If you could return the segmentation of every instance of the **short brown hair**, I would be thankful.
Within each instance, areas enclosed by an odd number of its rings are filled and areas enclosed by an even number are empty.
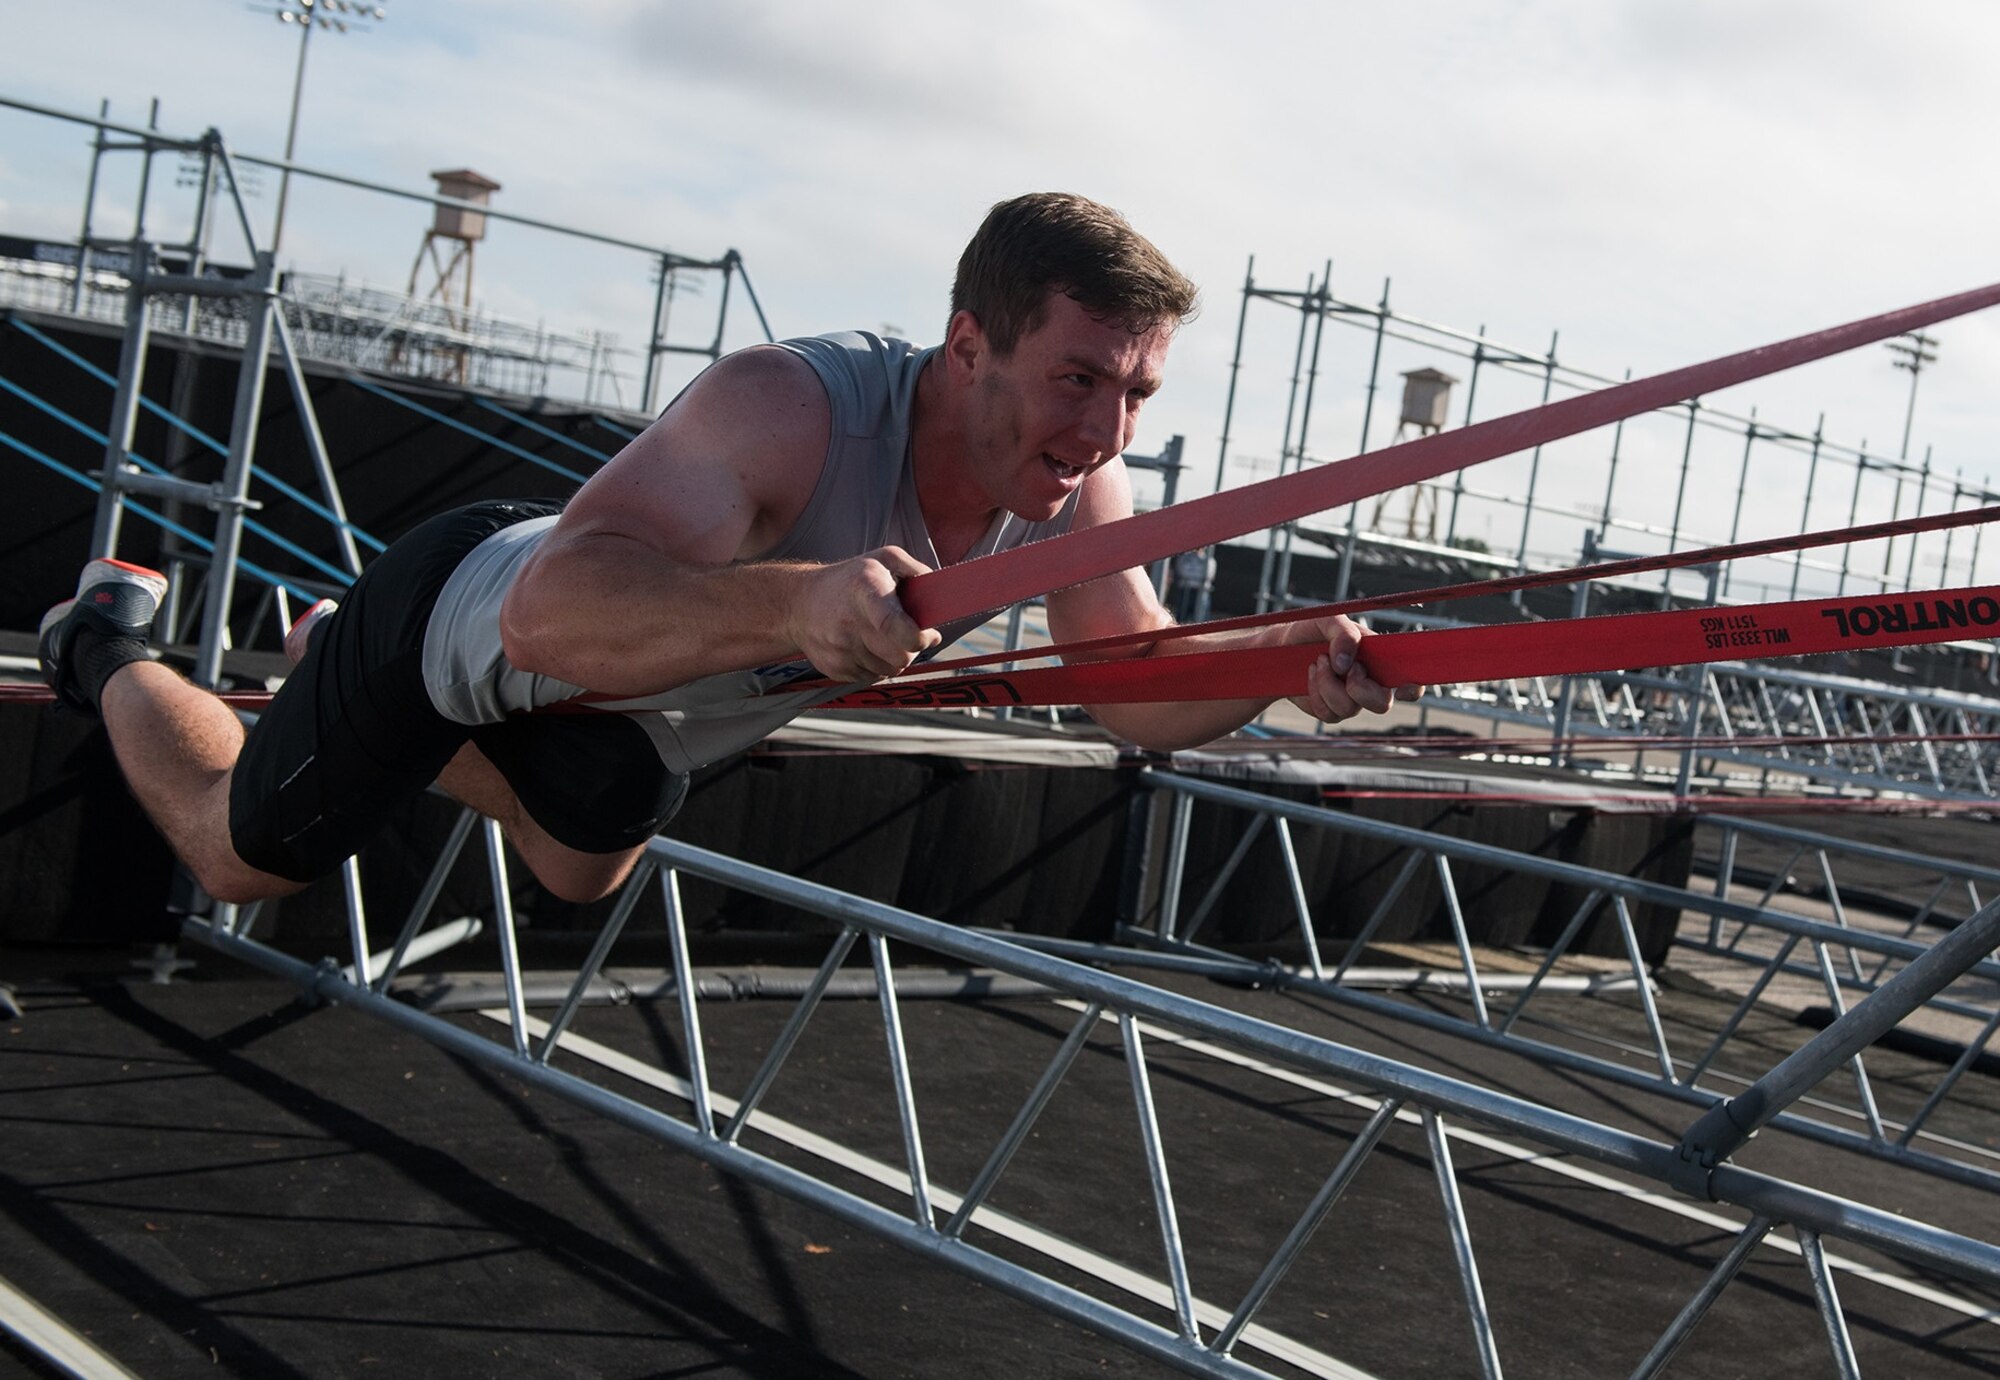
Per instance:
[[[1099,320],[1118,321],[1137,334],[1163,324],[1178,326],[1195,314],[1197,287],[1117,211],[1078,195],[1035,192],[995,204],[961,256],[951,298],[951,310],[972,312],[999,355],[1009,355],[1020,338],[1039,326],[1052,293],[1063,292]]]

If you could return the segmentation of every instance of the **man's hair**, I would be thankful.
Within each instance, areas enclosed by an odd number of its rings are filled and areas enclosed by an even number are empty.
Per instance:
[[[998,354],[1009,355],[1021,337],[1041,324],[1051,295],[1060,291],[1101,321],[1120,323],[1137,335],[1160,325],[1178,326],[1195,314],[1197,287],[1118,212],[1079,195],[1037,192],[995,204],[961,256],[951,298],[951,312],[972,312]]]

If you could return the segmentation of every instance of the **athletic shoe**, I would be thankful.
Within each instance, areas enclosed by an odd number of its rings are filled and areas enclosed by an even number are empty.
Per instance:
[[[286,633],[283,640],[283,649],[289,661],[295,666],[303,660],[309,648],[312,632],[322,621],[336,611],[339,606],[337,602],[329,598],[322,598],[303,612]]]
[[[86,628],[106,639],[130,639],[140,644],[141,653],[168,585],[164,576],[150,569],[109,558],[89,561],[80,576],[77,595],[54,606],[40,621],[38,651],[43,678],[60,702],[93,715],[97,712],[94,691],[85,687],[73,662],[78,634]]]

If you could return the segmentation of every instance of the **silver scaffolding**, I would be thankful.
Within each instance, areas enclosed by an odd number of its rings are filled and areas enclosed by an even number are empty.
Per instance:
[[[498,828],[465,814],[439,875],[478,828],[486,845],[504,980],[482,1032],[410,1006],[392,994],[403,965],[431,932],[448,944],[464,933],[462,920],[426,931],[437,889],[427,887],[389,951],[374,955],[358,890],[350,889],[350,964],[300,962],[255,938],[259,909],[187,923],[184,935],[295,982],[310,999],[339,1002],[913,1251],[1193,1375],[1365,1377],[1338,1354],[1342,1334],[1312,1335],[1261,1321],[1287,1289],[1325,1298],[1325,1284],[1296,1269],[1320,1234],[1340,1231],[1340,1201],[1384,1147],[1423,1164],[1451,1258],[1423,1281],[1457,1317],[1480,1374],[1497,1378],[1524,1321],[1491,1310],[1481,1266],[1500,1248],[1483,1240],[1455,1153],[1504,1154],[1525,1171],[1686,1202],[1729,1243],[1664,1327],[1630,1324],[1619,1336],[1633,1377],[1660,1375],[1756,1252],[1785,1249],[1802,1261],[1833,1374],[1861,1375],[1842,1278],[1899,1289],[1958,1320],[1993,1318],[1976,1291],[2000,1285],[2000,1247],[1729,1163],[1734,1150],[1863,1046],[1989,951],[2000,936],[2000,906],[1986,908],[1800,1051],[1695,1120],[1677,1145],[1543,1107],[997,938],[952,927],[670,840],[656,840],[583,965],[547,998],[554,1015],[530,1016]],[[1270,1221],[1265,1256],[1209,1265],[1180,1228],[1191,1201],[1157,1099],[1163,1063],[1193,1054],[1253,1070],[1343,1113],[1343,1126],[1316,1151],[1318,1187],[1293,1217]],[[983,1167],[962,1183],[941,1183],[926,1166],[936,1126],[920,1113],[916,1091],[926,1051],[908,1037],[898,995],[923,983],[890,944],[1042,989],[1068,1024],[1009,1123],[988,1144]],[[1130,1258],[1130,1241],[1106,1250],[1016,1205],[994,1206],[1009,1170],[1057,1093],[1074,1082],[1093,1039],[1122,1065],[1125,1109],[1141,1144],[1152,1237],[1149,1261]],[[704,1022],[679,891],[682,876],[701,878],[829,917],[839,929],[776,1039],[729,1062],[756,1072],[725,1090],[709,1073],[718,1053]],[[865,949],[901,1155],[886,1159],[846,1154],[804,1125],[766,1110],[848,957]],[[657,890],[666,911],[684,1074],[652,1066],[573,1029],[640,895]],[[1250,1286],[1215,1297],[1217,1278],[1251,1278]],[[1101,1082],[1091,1090],[1099,1116],[1116,1114]],[[1895,1373],[1912,1373],[1923,1344],[1915,1340]],[[1852,1249],[1887,1256],[1892,1266],[1863,1266]]]
[[[1377,509],[1430,506],[1444,528],[1433,540],[1364,523],[1360,505],[1265,532],[1255,597],[1257,609],[1343,599],[1353,592],[1357,558],[1435,568],[1444,582],[1572,565],[1533,536],[1562,528],[1574,533],[1582,563],[1734,542],[1745,537],[1752,477],[1780,476],[1777,497],[1760,492],[1765,527],[1796,512],[1800,532],[1990,503],[1992,485],[1906,455],[1895,457],[1828,437],[1823,413],[1810,430],[1740,415],[1697,401],[1612,427],[1587,503],[1546,496],[1542,447],[1529,453],[1520,492],[1477,478],[1479,467],[1378,500]],[[1990,640],[1937,647],[1927,664],[1956,667],[1963,688],[1943,691],[1909,683],[1906,658],[1892,660],[1905,679],[1875,682],[1756,664],[1440,687],[1422,711],[1451,710],[1489,723],[1546,725],[1553,736],[1545,757],[1559,765],[1596,750],[1591,738],[1746,739],[1665,749],[1666,785],[1768,789],[1775,778],[1823,792],[1911,794],[1958,800],[1986,797],[1999,761],[1986,734],[2000,711],[2000,648]],[[1465,371],[1460,425],[1471,424],[1499,378],[1540,395],[1593,390],[1618,381],[1560,360],[1556,336],[1544,350],[1527,349],[1395,311],[1387,282],[1374,304],[1333,295],[1330,264],[1298,290],[1258,282],[1253,257],[1246,271],[1215,475],[1218,491],[1241,461],[1248,330],[1253,303],[1297,312],[1279,424],[1275,463],[1280,474],[1380,447],[1386,345]],[[1984,558],[1982,527],[1969,533],[1926,534],[1754,561],[1574,587],[1570,616],[1583,616],[1614,591],[1624,602],[1709,604],[1907,590],[1926,578],[1977,583]],[[1315,440],[1332,405],[1323,362],[1328,324],[1366,332],[1358,442]],[[1655,428],[1654,447],[1675,458],[1670,506],[1621,516],[1621,493],[1629,491],[1634,439],[1641,427]],[[1722,446],[1728,474],[1718,500],[1689,505],[1698,440]],[[1305,541],[1337,556],[1337,572],[1308,596],[1296,588],[1294,554]],[[1462,621],[1453,611],[1406,608],[1371,613],[1377,624],[1399,627],[1450,626]],[[1490,543],[1470,538],[1461,525],[1475,505],[1493,521],[1518,520],[1518,528]],[[1625,775],[1643,782],[1647,747],[1641,742]]]
[[[646,416],[658,406],[666,361],[677,355],[712,361],[724,351],[735,293],[740,286],[764,339],[772,335],[747,267],[736,250],[708,258],[442,196],[234,151],[224,167],[222,137],[213,130],[195,139],[162,132],[155,116],[147,128],[56,109],[0,95],[0,105],[32,116],[86,126],[94,132],[76,244],[39,246],[42,258],[0,264],[0,304],[87,318],[124,321],[134,241],[150,241],[190,277],[216,276],[214,202],[224,199],[253,258],[258,244],[239,182],[250,170],[269,169],[376,198],[467,211],[575,246],[599,246],[635,256],[651,289],[646,344],[635,351],[604,331],[564,332],[475,311],[450,313],[423,299],[351,282],[343,275],[285,273],[276,281],[286,323],[305,358],[420,379],[447,377],[525,396],[565,397]],[[157,328],[234,347],[246,341],[244,314],[227,303],[165,293],[154,308]],[[96,228],[100,168],[107,157],[132,154],[142,163],[131,235],[106,235]],[[193,193],[184,239],[160,246],[145,228],[154,208],[154,163],[162,157],[178,157],[182,188]],[[716,283],[712,324],[674,329],[676,301],[699,294],[703,279]]]
[[[4,323],[100,378],[114,390],[109,423],[100,431],[0,377],[0,386],[102,447],[95,479],[6,436],[0,443],[99,492],[90,554],[111,554],[128,512],[162,527],[182,542],[165,624],[195,642],[195,680],[214,686],[225,649],[249,644],[228,627],[239,571],[269,587],[257,613],[272,612],[279,631],[290,622],[291,604],[336,592],[361,570],[361,549],[380,550],[383,544],[349,522],[307,387],[305,360],[424,379],[438,360],[469,362],[468,376],[490,385],[542,389],[573,363],[563,338],[488,321],[442,323],[416,303],[315,278],[285,278],[259,243],[243,193],[246,166],[274,168],[374,195],[454,208],[470,204],[234,152],[214,129],[190,139],[144,128],[0,97],[0,107],[93,130],[92,155],[79,242],[45,261],[0,263],[0,303],[65,316],[118,320],[123,331],[119,372],[109,377],[12,311]],[[770,331],[739,254],[702,259],[488,207],[486,218],[639,254],[653,273],[657,290],[639,393],[650,408],[666,357],[679,354],[712,360],[722,353],[733,285],[740,281],[766,339]],[[165,409],[144,394],[145,361],[156,332],[240,351],[236,401],[228,439],[209,438],[180,419],[186,398]],[[307,494],[258,472],[255,456],[268,358],[276,350],[319,490]],[[195,193],[184,240],[163,244],[147,237],[154,162],[169,154],[181,157],[193,174],[183,180]],[[139,193],[129,237],[102,236],[94,229],[100,165],[112,153],[140,158]],[[702,272],[719,275],[721,286],[712,335],[694,344],[668,338],[668,311],[676,282]],[[174,446],[212,452],[222,463],[213,481],[196,482],[131,449],[142,409],[166,417]],[[258,521],[252,482],[265,482],[327,523],[328,552],[323,556],[278,536]],[[232,269],[210,259],[218,200],[253,258],[249,269]],[[245,534],[268,540],[300,565],[288,574],[242,557]],[[599,339],[583,372],[585,393],[616,372]],[[480,432],[481,439],[580,483],[583,476]],[[215,514],[212,536],[195,531],[178,520],[175,505]],[[423,413],[423,406],[356,373],[350,381],[398,405]],[[528,428],[539,424],[488,399],[480,405]],[[629,440],[645,417],[627,412],[632,429],[614,428],[613,437]],[[608,456],[557,436],[595,465]]]

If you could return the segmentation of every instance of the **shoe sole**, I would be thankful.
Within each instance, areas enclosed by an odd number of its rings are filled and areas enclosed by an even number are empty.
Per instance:
[[[310,640],[313,629],[340,606],[332,598],[322,598],[306,609],[294,622],[283,638],[283,650],[289,661],[295,666],[303,660],[310,646]]]

